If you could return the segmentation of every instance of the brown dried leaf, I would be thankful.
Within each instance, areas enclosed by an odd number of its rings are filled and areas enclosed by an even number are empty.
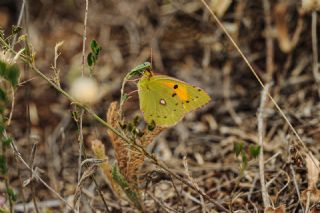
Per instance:
[[[316,186],[319,179],[319,172],[320,174],[319,165],[320,164],[319,162],[310,152],[308,156],[307,154],[305,159],[307,171],[308,186],[308,189],[304,190],[301,194],[301,199],[305,206],[309,198],[310,203],[316,203],[320,201],[320,190],[317,189],[317,186]]]
[[[306,163],[306,166],[308,174],[307,173],[308,183],[308,189],[311,189],[316,188],[316,185],[319,179],[320,170],[319,169],[319,161],[310,153],[308,156],[307,154],[305,159]]]
[[[281,205],[275,208],[271,207],[269,207],[265,208],[264,213],[285,213],[286,209],[285,210],[285,206],[286,205],[282,204]]]
[[[282,3],[277,4],[275,8],[275,21],[276,25],[277,35],[279,46],[282,51],[286,53],[290,52],[292,49],[291,39],[289,38],[288,29],[288,25],[285,20],[288,5],[286,3],[282,2]]]
[[[319,190],[315,188],[311,189],[304,189],[306,190],[302,191],[301,196],[301,200],[305,205],[308,198],[308,193],[310,193],[310,197],[309,200],[310,198],[310,203],[316,203],[320,201],[320,190]]]

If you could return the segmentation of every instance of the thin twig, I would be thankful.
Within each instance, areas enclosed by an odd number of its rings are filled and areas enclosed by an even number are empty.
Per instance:
[[[260,148],[259,161],[259,171],[260,177],[261,191],[263,200],[264,208],[270,207],[270,204],[269,197],[265,181],[264,170],[264,155],[263,151],[264,145],[264,134],[265,130],[264,125],[264,109],[266,102],[267,98],[267,94],[271,84],[267,84],[265,88],[263,90],[261,96],[260,103],[260,107],[259,107],[257,119],[258,119],[258,136]]]
[[[11,146],[12,149],[16,156],[30,172],[32,172],[33,177],[37,179],[36,180],[40,181],[43,185],[47,188],[56,196],[68,207],[72,210],[72,212],[76,213],[75,209],[57,192],[50,186],[39,176],[37,172],[33,171],[23,158],[21,154],[18,150],[16,145],[14,141],[12,141]]]
[[[296,190],[296,192],[299,202],[301,208],[304,213],[304,207],[301,201],[300,192],[299,186],[296,180],[295,170],[294,169],[292,164],[290,164],[290,168],[294,185]]]
[[[39,213],[40,212],[37,204],[36,196],[33,178],[34,164],[35,155],[37,147],[37,142],[36,140],[33,144],[31,152],[30,169],[31,167],[30,173],[30,177],[31,183],[30,181],[30,186],[32,193],[32,199],[34,206],[35,209],[37,213]]]
[[[86,0],[85,14],[84,21],[83,39],[82,54],[82,76],[84,76],[85,66],[85,50],[86,46],[87,30],[87,24],[88,8],[89,3],[88,1],[90,0]]]
[[[7,125],[10,126],[13,114],[13,112],[15,104],[15,91],[14,87],[11,86],[12,99],[11,103],[11,107],[8,120],[7,121]]]
[[[23,0],[22,3],[19,16],[17,23],[17,25],[15,26],[20,27],[22,20],[22,18],[24,14],[26,2],[28,0]],[[15,34],[12,41],[11,45],[13,48],[16,42],[17,36],[17,34]]]
[[[252,73],[259,83],[264,90],[266,86],[264,84],[252,66],[247,58],[233,39],[224,26],[209,6],[205,1],[206,0],[200,0],[208,10],[218,25],[223,31],[235,48],[238,52],[249,68]],[[291,130],[302,146],[306,154],[310,156],[309,150],[303,141],[300,136],[291,123],[287,117],[284,112],[277,103],[271,94],[268,92],[267,94],[270,99],[282,117],[288,125]]]
[[[266,30],[265,28],[266,34],[266,60],[267,82],[271,81],[274,69],[273,61],[274,55],[274,44],[272,34],[271,19],[270,4],[269,0],[263,0],[263,4],[265,20]]]
[[[82,108],[80,113],[79,120],[79,139],[78,137],[79,143],[79,150],[78,167],[78,185],[80,185],[82,167],[82,163],[83,145],[83,119],[84,111]],[[79,192],[80,193],[78,199],[77,205],[76,209],[78,210],[79,213],[81,201],[81,188]]]
[[[318,49],[317,44],[318,46],[317,37],[317,11],[313,11],[312,14],[312,25],[311,29],[312,43],[313,61],[313,74],[315,79],[316,85],[317,83],[318,93],[320,97],[320,74],[318,71],[319,68],[318,63]]]

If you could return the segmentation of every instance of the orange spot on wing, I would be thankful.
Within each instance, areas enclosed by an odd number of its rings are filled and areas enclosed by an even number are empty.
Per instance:
[[[174,89],[174,86],[175,84],[171,82],[165,82],[163,83],[174,91],[172,92],[175,92],[180,99],[184,101],[188,100],[188,95],[187,88],[183,85],[179,84],[181,85],[178,84],[178,88],[176,89]]]

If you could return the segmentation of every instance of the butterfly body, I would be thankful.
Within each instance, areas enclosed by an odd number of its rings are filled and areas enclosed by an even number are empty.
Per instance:
[[[150,71],[145,71],[140,79],[138,83],[138,89],[140,104],[140,108],[144,115],[145,120],[150,124],[153,120],[156,125],[166,127],[174,125],[182,119],[185,114],[202,106],[208,103],[211,99],[207,93],[200,88],[171,77],[164,75],[155,75]]]

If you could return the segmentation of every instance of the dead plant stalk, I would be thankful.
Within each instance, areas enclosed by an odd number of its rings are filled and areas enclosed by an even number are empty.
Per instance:
[[[260,148],[259,161],[259,171],[260,177],[261,191],[263,200],[264,208],[266,208],[270,206],[269,196],[268,193],[265,181],[264,170],[264,152],[263,154],[264,146],[264,134],[265,130],[264,123],[264,109],[266,104],[267,98],[267,94],[271,84],[267,84],[265,88],[263,90],[261,96],[260,103],[260,107],[259,107],[257,119],[258,119],[258,136]]]

